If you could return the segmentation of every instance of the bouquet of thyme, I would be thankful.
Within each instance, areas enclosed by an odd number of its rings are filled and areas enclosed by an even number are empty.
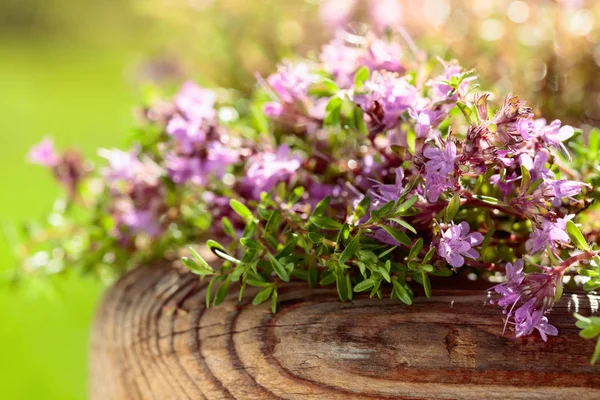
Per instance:
[[[140,122],[130,149],[103,149],[98,152],[107,162],[96,169],[73,150],[58,154],[48,138],[31,150],[29,160],[50,168],[67,193],[49,216],[47,227],[28,231],[21,273],[53,275],[73,270],[111,277],[148,260],[178,258],[180,248],[203,241],[223,262],[219,268],[209,265],[196,251],[181,261],[194,273],[210,281],[205,305],[212,306],[222,302],[233,283],[239,283],[240,298],[248,285],[260,288],[253,304],[269,301],[276,312],[278,286],[293,280],[305,281],[307,288],[323,285],[335,286],[343,302],[360,293],[379,298],[385,295],[411,305],[414,287],[423,286],[426,297],[433,294],[431,278],[458,274],[499,283],[492,287],[508,329],[518,337],[538,332],[543,340],[558,333],[546,316],[566,285],[581,285],[589,291],[600,288],[600,250],[593,242],[598,233],[594,221],[600,135],[542,119],[516,95],[484,92],[475,82],[476,76],[455,62],[429,58],[409,42],[369,34],[361,36],[341,32],[313,59],[286,60],[270,77],[257,77],[257,89],[252,99],[239,98],[234,90],[209,90],[187,81],[171,100],[155,95],[139,110]],[[600,317],[578,317],[583,337],[592,338],[600,333]]]

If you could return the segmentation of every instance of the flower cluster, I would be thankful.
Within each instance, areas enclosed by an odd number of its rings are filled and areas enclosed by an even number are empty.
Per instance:
[[[165,164],[169,175],[175,183],[183,183],[190,181],[197,185],[205,185],[209,176],[222,178],[228,166],[238,161],[239,153],[234,149],[223,145],[223,141],[228,139],[218,131],[216,111],[214,105],[217,95],[212,91],[201,88],[192,82],[186,82],[173,100],[177,110],[170,118],[166,126],[165,130],[171,139],[168,145],[169,149],[165,155]]]
[[[182,260],[193,272],[220,286],[208,304],[220,304],[231,282],[261,288],[253,303],[257,304],[271,298],[274,310],[277,305],[277,285],[294,279],[307,281],[308,285],[335,285],[342,300],[352,299],[354,292],[369,292],[371,297],[387,294],[408,304],[413,300],[412,286],[422,285],[427,296],[431,295],[430,277],[463,274],[484,279],[505,269],[506,282],[495,286],[496,301],[518,338],[538,330],[543,339],[558,333],[545,316],[561,293],[562,281],[574,273],[588,274],[587,290],[600,287],[600,257],[574,221],[590,206],[584,195],[593,189],[569,165],[584,148],[570,145],[580,132],[555,120],[547,125],[524,101],[510,93],[501,105],[494,105],[492,93],[479,91],[473,72],[463,68],[455,61],[425,61],[389,38],[341,33],[324,47],[319,60],[285,62],[267,79],[258,78],[259,88],[252,100],[234,99],[187,82],[172,99],[150,103],[134,149],[100,151],[109,164],[86,179],[79,165],[56,153],[50,141],[44,141],[30,152],[30,161],[61,171],[72,168],[71,191],[77,193],[82,181],[103,181],[105,191],[90,198],[88,189],[69,196],[73,205],[89,211],[88,225],[73,217],[68,232],[79,232],[88,247],[75,253],[65,250],[71,264],[110,266],[117,272],[141,260],[171,256],[185,244],[212,238],[207,244],[224,262],[217,271],[200,258]],[[85,227],[100,226],[92,235]]]

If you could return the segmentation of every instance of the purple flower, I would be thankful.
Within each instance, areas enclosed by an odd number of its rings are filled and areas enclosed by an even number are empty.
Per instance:
[[[188,121],[206,121],[210,123],[213,123],[216,117],[215,103],[216,99],[216,94],[214,91],[202,88],[193,82],[189,81],[182,85],[180,90],[174,99],[176,105],[178,109]]]
[[[574,215],[571,215],[552,221],[543,218],[534,228],[529,238],[526,243],[526,250],[532,253],[544,250],[549,243],[551,247],[563,244],[566,244],[570,242],[570,238],[566,231],[566,225],[567,221],[573,219]]]
[[[558,332],[557,328],[549,323],[542,310],[537,310],[534,308],[536,304],[536,299],[533,298],[516,310],[514,318],[516,325],[515,324],[516,337],[520,337],[530,335],[536,328],[545,343],[547,340],[547,335],[556,336]]]
[[[359,59],[364,52],[364,48],[348,45],[345,39],[348,34],[341,30],[336,32],[336,37],[330,42],[323,47],[320,57],[324,70],[332,75],[339,86],[343,88],[347,88],[351,87],[354,81],[354,75],[359,66]]]
[[[175,182],[181,184],[189,181],[197,185],[204,185],[207,181],[207,175],[204,167],[205,167],[203,160],[197,157],[193,157],[179,156],[173,153],[166,155],[165,164],[169,177]]]
[[[416,99],[417,89],[411,85],[404,79],[393,73],[385,72],[375,72],[369,81],[365,83],[366,94],[359,94],[354,97],[354,102],[367,112],[371,110],[377,102],[382,109],[383,113],[383,117],[382,121],[374,121],[383,124],[389,129],[396,125],[401,115],[410,108]]]
[[[402,3],[398,0],[371,0],[369,6],[370,13],[375,27],[377,28],[378,32],[382,32],[388,28],[392,28],[401,24],[402,22]]]
[[[342,189],[339,185],[335,185],[323,184],[316,182],[311,182],[309,189],[309,195],[308,200],[310,204],[314,206],[320,201],[327,196],[331,196],[333,200],[341,195]]]
[[[428,138],[430,133],[434,127],[436,127],[443,119],[445,115],[441,110],[432,110],[424,108],[418,109],[412,106],[409,110],[409,115],[414,119],[416,123],[415,128],[415,132],[418,138]]]
[[[30,163],[36,164],[48,167],[52,167],[56,166],[59,162],[59,157],[55,150],[53,141],[49,138],[45,138],[38,144],[32,147],[28,153],[27,158]]]
[[[269,118],[278,118],[282,116],[284,112],[282,104],[277,102],[267,102],[263,107],[263,111],[265,115]]]
[[[103,170],[103,174],[110,182],[121,181],[125,181],[134,183],[144,181],[153,184],[159,179],[162,174],[161,168],[149,158],[145,158],[143,162],[139,160],[135,150],[127,152],[116,149],[109,150],[107,149],[100,149],[97,154],[108,161],[108,166]]]
[[[513,265],[509,262],[505,265],[506,273],[506,282],[505,282],[490,288],[500,294],[502,297],[497,303],[502,307],[507,307],[517,301],[521,295],[520,290],[521,284],[525,278],[524,272],[524,261],[521,259],[517,259]]]
[[[398,43],[393,43],[380,40],[374,40],[371,44],[367,51],[359,61],[373,71],[383,70],[391,72],[402,73],[406,70],[401,60],[402,50]]]
[[[524,140],[530,140],[535,130],[535,122],[530,118],[520,118],[517,122],[516,127],[517,131],[521,136]]]
[[[169,176],[174,182],[179,183],[191,182],[196,185],[205,185],[208,181],[208,177],[213,176],[219,178],[223,177],[228,167],[233,164],[239,161],[239,153],[235,150],[223,147],[219,142],[210,142],[202,156],[188,156],[171,153],[166,156],[165,163]]]
[[[174,115],[169,121],[166,127],[166,132],[174,138],[179,147],[179,149],[182,153],[187,154],[192,153],[196,146],[205,142],[207,134],[203,120],[186,120],[180,115]]]
[[[301,166],[301,157],[292,154],[288,145],[281,145],[276,152],[267,152],[259,153],[253,157],[248,162],[248,168],[244,179],[243,186],[248,195],[255,199],[260,198],[260,193],[270,191],[280,182],[288,180],[293,177],[295,173]]]
[[[307,63],[294,64],[288,63],[284,63],[278,67],[277,72],[269,76],[267,79],[268,84],[279,97],[282,103],[294,103],[298,101],[304,101],[308,96],[307,92],[311,84],[315,83],[315,77]]]
[[[375,39],[371,36],[361,37],[340,30],[336,32],[336,38],[324,46],[320,58],[323,64],[324,70],[332,75],[341,88],[350,88],[354,81],[354,76],[357,70],[362,66],[368,67],[371,72],[378,71],[384,71],[400,73],[404,72],[405,68],[401,60],[402,48],[397,44]]]
[[[131,208],[119,215],[119,223],[125,226],[129,229],[129,233],[133,234],[146,233],[154,238],[159,235],[161,231],[159,221],[159,216],[152,210],[141,210],[131,207]]]
[[[464,256],[476,260],[479,256],[479,252],[472,247],[480,244],[483,240],[483,235],[478,232],[469,233],[470,228],[467,222],[462,221],[459,225],[452,224],[443,234],[437,247],[438,254],[445,259],[451,265],[456,268],[463,266],[465,261]]]
[[[457,151],[456,146],[453,141],[449,141],[444,149],[440,149],[432,147],[425,148],[423,155],[429,160],[426,164],[428,171],[439,171],[443,175],[455,171],[455,162],[457,158]]]
[[[532,182],[536,180],[541,178],[548,179],[554,179],[554,174],[548,169],[545,166],[548,160],[548,154],[544,151],[540,151],[536,153],[534,160],[530,155],[526,154],[521,154],[519,158],[520,164],[526,168],[529,172]]]
[[[574,135],[574,131],[572,127],[567,125],[561,127],[561,120],[554,120],[550,125],[546,125],[546,121],[544,119],[540,119],[536,121],[537,131],[537,135],[544,143],[550,147],[553,147],[557,148],[565,146],[561,143]]]
[[[427,199],[432,203],[437,202],[441,194],[447,190],[453,187],[452,183],[448,177],[448,175],[441,174],[439,171],[433,170],[427,172],[425,179],[425,190],[427,194]]]
[[[500,174],[495,174],[490,177],[490,184],[497,186],[500,191],[504,197],[508,197],[512,193],[514,188],[513,183],[522,178],[513,172],[510,176],[505,176],[502,182]]]
[[[583,187],[587,186],[586,184],[581,182],[568,180],[548,180],[544,182],[542,190],[545,197],[550,198],[553,206],[556,207],[560,207],[564,198],[574,199],[572,198],[579,194]]]
[[[396,177],[395,184],[380,184],[375,187],[376,190],[371,190],[372,197],[377,200],[377,205],[383,205],[391,201],[395,201],[399,199],[404,193],[403,183],[404,175],[403,167],[399,167],[395,169]]]
[[[497,302],[504,310],[507,324],[512,318],[515,327],[516,337],[528,336],[537,328],[543,340],[547,341],[547,335],[555,335],[559,332],[555,327],[549,324],[547,319],[544,315],[553,305],[558,281],[562,275],[552,273],[548,267],[544,273],[537,273],[523,274],[524,263],[520,258],[514,265],[506,263],[506,273],[507,281],[491,288],[502,296]]]
[[[469,89],[470,82],[477,78],[473,76],[464,79],[459,86],[458,93],[450,94],[452,89],[446,82],[458,77],[465,72],[464,71],[457,61],[453,60],[447,63],[442,61],[444,68],[443,74],[429,81],[427,84],[433,88],[432,101],[437,102],[456,101],[459,94],[462,98],[466,95]],[[447,104],[444,108],[448,109],[453,107],[453,104]]]
[[[213,91],[202,88],[192,82],[186,82],[175,97],[174,101],[179,112],[171,117],[166,126],[166,132],[174,138],[178,146],[181,153],[188,154],[192,153],[197,147],[206,141],[209,131],[216,123],[216,112],[215,107],[216,95]]]
[[[344,26],[349,22],[357,0],[323,0],[320,2],[319,15],[321,20],[327,27],[335,29]]]

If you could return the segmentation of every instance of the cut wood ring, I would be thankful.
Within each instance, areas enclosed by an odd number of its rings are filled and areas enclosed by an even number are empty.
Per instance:
[[[502,333],[504,324],[499,306],[490,305],[485,290],[471,289],[472,282],[465,282],[456,288],[434,286],[434,297],[417,296],[412,307],[396,301],[360,298],[344,303],[340,302],[334,288],[308,290],[305,283],[291,283],[279,287],[279,312],[273,316],[269,304],[251,305],[254,292],[249,289],[240,303],[233,287],[224,303],[217,307],[205,309],[206,280],[200,283],[198,277],[165,265],[132,270],[109,290],[99,308],[92,333],[90,380],[91,400],[174,399],[480,399],[600,399],[600,366],[591,366],[589,361],[596,342],[579,338],[572,312],[588,315],[598,308],[598,296],[566,293],[548,316],[561,333],[544,343],[538,335],[515,339],[513,332]]]

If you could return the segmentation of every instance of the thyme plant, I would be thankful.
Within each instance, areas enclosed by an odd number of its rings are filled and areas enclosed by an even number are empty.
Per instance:
[[[219,267],[209,265],[196,251],[180,260],[194,273],[209,281],[205,306],[218,306],[236,282],[241,297],[247,287],[259,287],[253,304],[270,301],[275,313],[279,286],[290,281],[306,281],[306,288],[334,285],[342,302],[360,295],[380,298],[387,296],[410,305],[419,285],[427,297],[434,295],[436,278],[461,274],[498,283],[490,289],[508,330],[518,337],[539,332],[543,340],[559,333],[546,316],[567,286],[582,285],[587,292],[600,288],[600,251],[594,241],[598,234],[594,223],[599,144],[599,131],[585,132],[540,117],[517,95],[486,92],[477,86],[475,74],[453,61],[434,59],[392,37],[361,36],[339,33],[315,58],[287,60],[270,77],[257,77],[257,89],[252,99],[238,98],[235,91],[206,89],[187,81],[172,99],[154,95],[139,111],[140,123],[131,146],[127,150],[101,149],[105,164],[94,168],[73,150],[58,154],[49,138],[31,149],[30,161],[49,167],[66,189],[65,199],[57,202],[46,227],[27,230],[21,273],[51,275],[73,270],[109,277],[151,260],[178,257],[180,248],[203,241],[223,261]],[[577,316],[583,337],[592,338],[600,334],[600,318]]]

